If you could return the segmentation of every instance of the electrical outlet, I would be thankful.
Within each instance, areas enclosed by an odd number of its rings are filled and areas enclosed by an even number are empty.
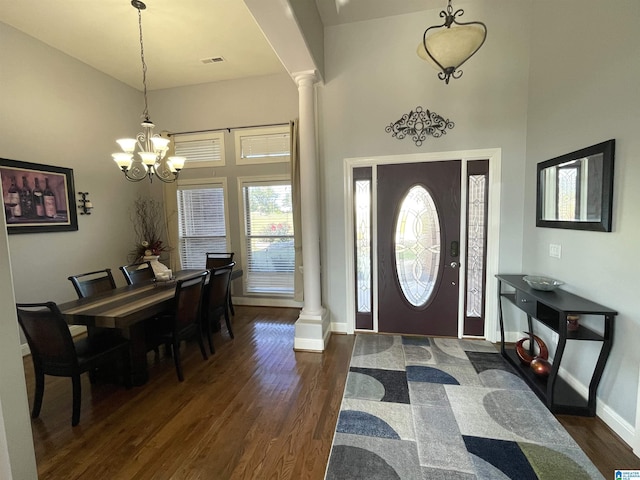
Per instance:
[[[560,259],[561,257],[561,245],[557,244],[550,244],[549,247],[549,256],[552,257]]]

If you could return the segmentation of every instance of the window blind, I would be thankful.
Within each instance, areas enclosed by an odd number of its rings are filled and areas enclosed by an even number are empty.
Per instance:
[[[177,156],[183,156],[187,158],[186,167],[221,166],[225,165],[224,150],[224,139],[223,134],[214,132],[205,134],[178,136],[175,140],[175,152]]]
[[[241,137],[241,158],[245,159],[269,157],[289,157],[290,141],[289,142],[290,134],[279,133],[279,134],[258,135],[244,136]]]
[[[205,268],[206,262],[206,253],[214,251],[226,251],[227,247],[224,195],[224,188],[220,185],[216,186],[179,187],[177,194],[178,200],[178,220],[180,257],[183,268],[188,269],[192,268],[199,269]]]
[[[295,265],[293,230],[293,220],[291,204],[291,187],[289,183],[281,182],[261,182],[243,185],[245,246],[247,263],[245,286],[247,293],[292,295],[294,288],[293,274]]]

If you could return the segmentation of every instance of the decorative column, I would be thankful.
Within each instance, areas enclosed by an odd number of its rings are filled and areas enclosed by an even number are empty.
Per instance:
[[[330,334],[330,324],[328,315],[321,303],[321,282],[319,221],[320,217],[318,194],[318,174],[316,148],[315,102],[314,87],[316,80],[315,70],[292,74],[298,86],[299,98],[299,122],[301,210],[303,263],[303,283],[304,305],[295,326],[294,350],[324,351]]]

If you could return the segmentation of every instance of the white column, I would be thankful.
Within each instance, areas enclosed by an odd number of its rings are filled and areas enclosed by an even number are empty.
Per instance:
[[[301,211],[303,263],[303,282],[304,304],[295,328],[294,349],[317,351],[323,351],[329,338],[330,330],[328,315],[321,302],[321,282],[319,218],[320,214],[318,195],[318,174],[316,148],[315,100],[314,87],[316,76],[314,71],[294,73],[293,77],[298,86],[299,98],[299,126],[300,156]]]

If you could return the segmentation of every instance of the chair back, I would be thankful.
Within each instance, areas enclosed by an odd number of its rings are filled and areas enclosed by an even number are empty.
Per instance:
[[[28,303],[16,304],[18,320],[27,340],[34,362],[44,368],[45,373],[55,375],[68,375],[70,371],[78,366],[76,351],[70,331],[57,305],[53,301],[44,303]]]
[[[233,262],[234,252],[206,252],[206,268],[209,269],[222,267],[230,264]]]
[[[179,332],[199,322],[199,318],[201,310],[203,288],[207,276],[207,272],[203,272],[197,276],[178,281],[176,285],[175,300],[174,331]]]
[[[148,283],[156,278],[150,261],[142,262],[119,267],[128,285]]]
[[[117,288],[110,268],[106,268],[106,269],[72,276],[68,277],[74,287],[79,298],[83,298]]]
[[[219,308],[224,308],[227,304],[229,293],[231,275],[235,262],[222,267],[210,269],[210,274],[209,281],[205,288],[205,303],[207,311],[210,312]]]

